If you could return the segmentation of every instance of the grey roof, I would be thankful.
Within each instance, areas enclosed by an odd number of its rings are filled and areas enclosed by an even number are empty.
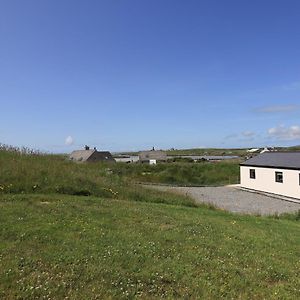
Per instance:
[[[165,151],[159,150],[151,150],[149,151],[141,151],[139,154],[139,160],[142,161],[149,161],[151,159],[159,161],[163,161],[167,160],[167,155]]]
[[[109,151],[95,151],[90,157],[88,160],[89,161],[106,161],[115,162],[115,159],[114,159]]]
[[[266,167],[277,168],[296,169],[300,169],[300,152],[266,152],[249,159],[239,165],[250,166]]]
[[[87,161],[90,156],[96,151],[94,150],[75,150],[77,151],[73,151],[70,155],[69,157],[71,160],[82,161]]]
[[[88,150],[76,150],[78,151],[74,151],[69,155],[70,160],[86,162],[85,161],[93,162],[100,161],[111,161],[115,162],[110,152],[106,151]]]

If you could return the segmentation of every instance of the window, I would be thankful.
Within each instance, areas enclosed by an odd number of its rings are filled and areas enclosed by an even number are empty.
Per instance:
[[[275,181],[279,183],[283,183],[283,173],[281,172],[275,172]]]
[[[250,169],[250,177],[251,179],[255,179],[256,178],[255,173],[255,169]]]

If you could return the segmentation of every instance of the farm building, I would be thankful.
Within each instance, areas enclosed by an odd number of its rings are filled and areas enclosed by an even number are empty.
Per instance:
[[[96,148],[92,149],[92,150],[87,146],[86,145],[85,150],[77,150],[72,152],[69,157],[71,159],[69,160],[80,162],[95,162],[104,161],[111,162],[115,162],[115,161],[110,152],[106,151],[97,151]]]
[[[158,162],[163,162],[167,160],[167,155],[165,151],[159,150],[152,150],[148,151],[141,151],[139,154],[139,161],[142,163],[156,164]]]
[[[127,156],[125,155],[120,155],[118,156],[114,156],[114,158],[116,162],[129,163],[135,163],[139,161],[139,157],[136,155]]]
[[[240,164],[240,173],[241,187],[257,190],[300,199],[300,152],[266,152],[264,153],[249,159]]]

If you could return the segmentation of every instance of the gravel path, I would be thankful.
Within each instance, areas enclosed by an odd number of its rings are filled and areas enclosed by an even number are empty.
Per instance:
[[[290,212],[295,212],[300,210],[300,203],[295,203],[287,201],[281,199],[247,191],[238,189],[237,187],[228,186],[222,187],[178,187],[156,186],[151,186],[158,190],[177,192],[188,195],[194,199],[199,203],[210,203],[222,209],[237,213],[257,214],[262,215],[278,214]]]

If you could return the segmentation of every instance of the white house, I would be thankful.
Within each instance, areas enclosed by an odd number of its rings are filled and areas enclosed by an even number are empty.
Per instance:
[[[300,152],[266,152],[247,160],[240,164],[240,177],[241,187],[277,194],[300,199]]]

